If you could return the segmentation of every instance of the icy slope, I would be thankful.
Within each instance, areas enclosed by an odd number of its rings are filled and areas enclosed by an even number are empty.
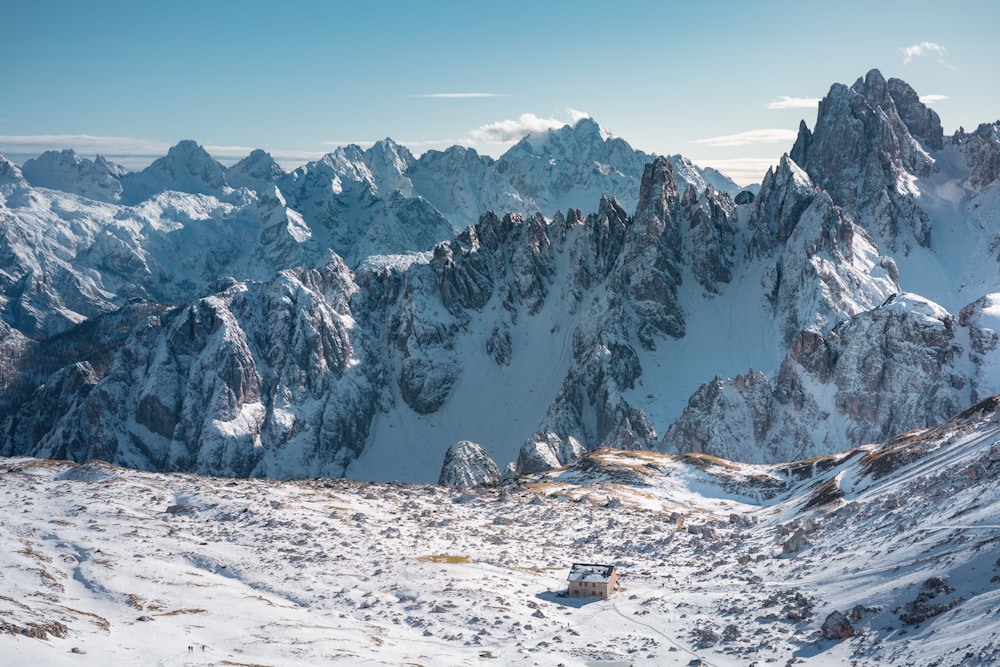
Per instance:
[[[0,658],[11,664],[77,664],[95,659],[132,664],[451,664],[488,662],[538,665],[649,664],[741,666],[766,663],[972,666],[1000,660],[996,548],[1000,483],[998,399],[992,399],[942,425],[834,456],[778,466],[751,466],[700,456],[600,450],[569,469],[513,480],[501,488],[458,490],[425,485],[369,484],[327,479],[286,483],[134,472],[95,462],[79,465],[31,459],[0,459],[0,494],[19,509],[0,524],[5,593],[0,599]],[[593,601],[559,597],[573,561],[617,564],[622,588],[614,599]]]

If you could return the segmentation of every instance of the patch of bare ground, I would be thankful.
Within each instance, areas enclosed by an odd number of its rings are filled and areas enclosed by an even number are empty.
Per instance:
[[[56,605],[61,609],[76,615],[84,617],[89,620],[100,629],[104,631],[110,631],[110,622],[105,618],[93,613],[61,605]]]
[[[0,634],[22,635],[31,638],[42,640],[47,640],[50,636],[58,638],[62,638],[66,637],[69,631],[68,627],[62,623],[57,621],[52,621],[48,623],[27,623],[22,626],[0,620]]]

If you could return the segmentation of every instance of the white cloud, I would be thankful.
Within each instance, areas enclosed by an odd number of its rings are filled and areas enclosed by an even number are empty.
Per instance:
[[[541,118],[531,113],[524,113],[516,120],[508,119],[485,125],[469,132],[470,138],[477,142],[488,143],[511,143],[519,140],[529,133],[557,129],[567,124],[565,121],[549,118]]]
[[[903,64],[909,64],[915,57],[919,57],[931,53],[936,53],[940,57],[944,56],[945,47],[929,41],[925,41],[914,45],[900,48],[903,54]]]
[[[449,99],[463,99],[486,98],[509,97],[507,94],[491,93],[480,93],[471,92],[467,93],[435,93],[411,95],[411,97],[418,98]]]
[[[934,94],[930,94],[926,95],[921,95],[919,100],[926,105],[930,105],[945,100],[950,99],[948,95]]]
[[[736,134],[695,140],[693,143],[713,147],[731,147],[758,144],[779,143],[793,141],[797,136],[797,131],[786,129],[762,129],[748,131]]]
[[[586,118],[591,118],[590,114],[587,112],[571,108],[567,108],[567,111],[570,115],[572,125],[580,120]]]
[[[805,108],[815,108],[820,101],[820,98],[808,98],[784,96],[779,96],[777,99],[769,103],[766,108],[770,110]]]

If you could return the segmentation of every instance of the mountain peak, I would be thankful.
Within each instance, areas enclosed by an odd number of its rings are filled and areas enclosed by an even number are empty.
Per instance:
[[[575,124],[571,126],[567,125],[566,127],[571,127],[574,133],[581,136],[596,137],[603,141],[607,141],[613,137],[610,131],[598,124],[594,119],[589,116],[585,116],[577,120]]]
[[[131,203],[137,203],[166,190],[171,190],[194,194],[216,194],[227,187],[224,167],[219,163],[197,142],[187,139],[179,142],[168,150],[167,155],[158,159],[141,172],[126,175],[122,179],[125,190],[122,199]]]
[[[124,168],[114,164],[99,156],[93,161],[80,156],[72,148],[59,151],[51,150],[43,153],[36,158],[27,160],[22,167],[23,176],[32,186],[47,188],[80,195],[100,201],[111,202],[117,201],[121,198],[122,186],[118,178],[125,173]]]
[[[226,179],[230,186],[235,188],[244,187],[260,192],[262,190],[266,191],[281,178],[285,175],[285,171],[277,164],[269,153],[261,149],[256,149],[244,158],[227,169],[225,173]]]
[[[20,169],[13,163],[0,153],[0,186],[17,185],[27,185]]]
[[[862,79],[860,76],[850,89],[866,97],[870,101],[877,103],[883,102],[887,95],[887,81],[879,69],[870,69]]]

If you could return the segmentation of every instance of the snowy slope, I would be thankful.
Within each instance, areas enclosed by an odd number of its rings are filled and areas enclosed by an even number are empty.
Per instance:
[[[1000,490],[998,399],[994,398],[942,425],[834,456],[777,466],[750,466],[702,456],[599,450],[570,468],[513,480],[500,487],[463,490],[425,485],[371,484],[325,479],[283,482],[140,473],[93,462],[81,465],[30,459],[0,459],[0,494],[17,507],[0,525],[5,594],[0,600],[0,659],[9,664],[78,664],[95,660],[129,664],[477,664],[592,665],[596,664],[719,665],[776,664],[983,665],[999,660],[996,536]],[[613,563],[619,567],[621,590],[610,601],[561,598],[573,562]],[[823,629],[837,612],[844,617],[837,639]]]

